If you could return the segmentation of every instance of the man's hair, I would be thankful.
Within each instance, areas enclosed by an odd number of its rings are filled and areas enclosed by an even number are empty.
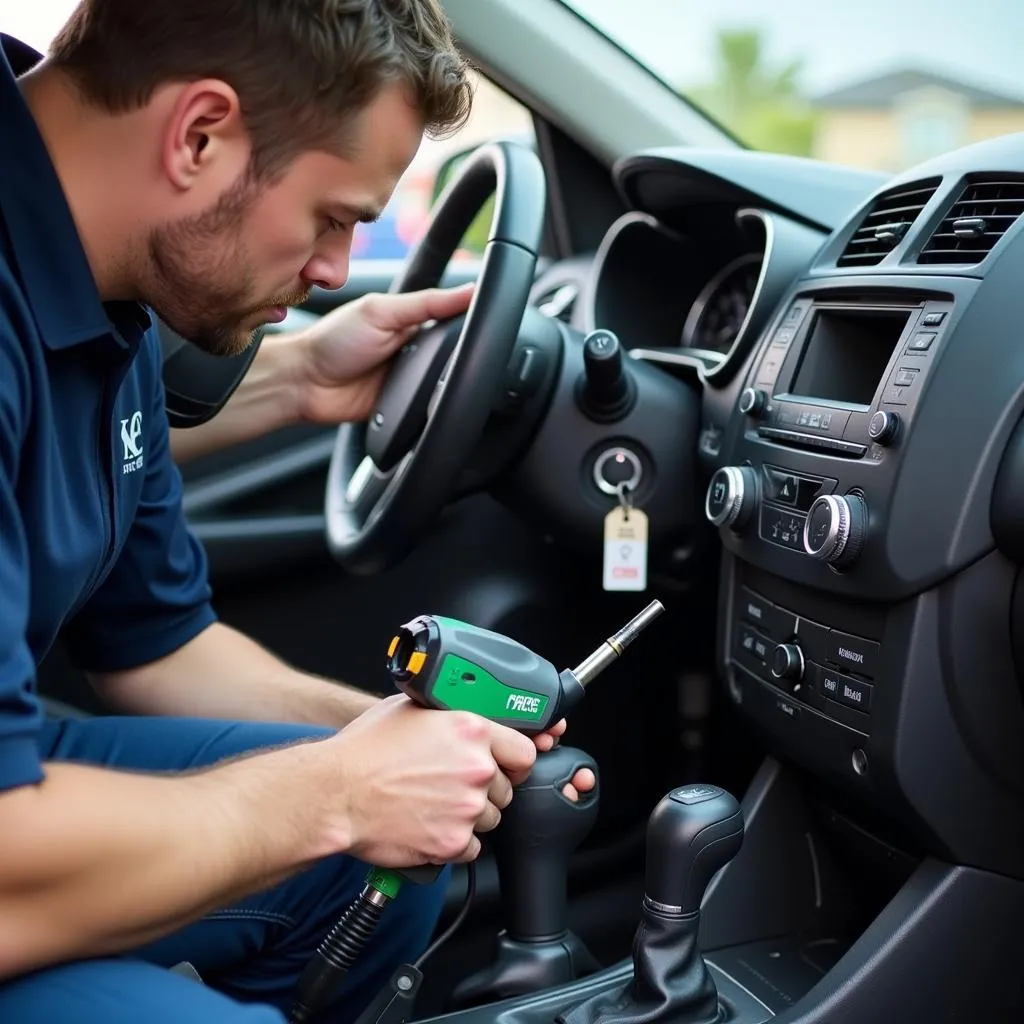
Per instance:
[[[472,100],[467,64],[454,45],[449,24],[438,0],[82,0],[50,48],[51,63],[72,77],[88,102],[112,113],[125,113],[146,105],[158,85],[172,81],[223,80],[237,92],[254,153],[249,173],[258,180],[275,176],[300,152],[319,148],[346,153],[357,116],[384,88],[397,82],[405,86],[422,116],[426,133],[434,139],[455,133],[468,119]]]

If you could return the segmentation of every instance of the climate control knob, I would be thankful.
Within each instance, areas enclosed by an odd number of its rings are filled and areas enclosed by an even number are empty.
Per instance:
[[[751,387],[743,389],[738,401],[738,406],[739,410],[742,414],[756,417],[760,415],[764,408],[766,399],[764,391]]]
[[[709,484],[705,505],[706,517],[716,526],[727,526],[738,532],[749,520],[756,504],[757,494],[757,478],[755,472],[749,467],[730,467],[719,468],[713,475]]]
[[[868,516],[866,503],[859,495],[851,494],[846,496],[824,495],[816,499],[809,509],[804,529],[803,542],[806,552],[813,557],[826,562],[836,569],[845,569],[854,563],[860,555],[866,537]]]
[[[794,685],[795,690],[803,679],[805,668],[804,657],[800,646],[794,643],[786,643],[777,645],[773,653],[771,669],[772,676],[777,679],[791,681]]]
[[[869,421],[868,430],[869,437],[877,443],[883,445],[890,445],[895,438],[898,431],[900,422],[898,414],[892,411],[878,410]]]

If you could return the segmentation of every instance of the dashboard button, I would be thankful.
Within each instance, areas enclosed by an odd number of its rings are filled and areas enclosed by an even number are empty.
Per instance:
[[[928,350],[937,336],[936,332],[922,331],[918,331],[912,338],[908,346],[908,352],[924,352]]]
[[[877,664],[880,654],[880,646],[877,642],[834,630],[830,632],[828,657],[831,662],[873,679],[877,672]]]
[[[865,713],[870,712],[873,689],[871,685],[846,676],[840,678],[840,691],[837,699],[841,703]]]
[[[762,539],[794,551],[803,552],[803,531],[805,519],[803,515],[767,505],[762,505],[760,531]]]
[[[764,470],[765,482],[765,499],[789,505],[795,505],[797,501],[799,488],[797,478],[790,474],[765,466]]]
[[[739,590],[738,607],[739,617],[754,625],[759,632],[776,641],[781,642],[792,638],[796,628],[796,617],[789,611],[773,604],[747,588],[743,587]]]
[[[759,388],[771,389],[774,385],[783,360],[783,354],[781,350],[771,347],[765,355],[759,367],[756,383]]]
[[[740,592],[740,612],[742,617],[755,624],[766,632],[771,632],[770,627],[773,615],[773,606],[768,601],[746,588],[742,588]]]
[[[921,374],[919,369],[909,367],[899,366],[890,378],[882,397],[882,403],[889,405],[905,405],[914,397],[920,381]]]
[[[840,705],[851,708],[865,714],[870,712],[873,690],[871,685],[824,666],[816,665],[809,667],[808,673],[809,681],[808,685],[826,698]]]
[[[821,428],[824,431],[831,437],[842,438],[851,414],[844,411],[827,411],[822,413]]]
[[[763,676],[766,671],[766,663],[771,644],[756,631],[742,622],[737,629],[736,653],[740,661]]]
[[[948,314],[944,311],[933,311],[925,314],[922,318],[920,322],[922,326],[931,327],[936,327],[941,325]]]
[[[831,671],[821,666],[815,666],[815,688],[825,696],[831,699],[835,699],[839,690],[839,674]]]

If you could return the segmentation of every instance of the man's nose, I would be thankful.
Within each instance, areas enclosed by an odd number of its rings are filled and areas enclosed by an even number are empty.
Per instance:
[[[316,253],[303,269],[302,278],[308,283],[329,290],[340,289],[348,281],[349,274],[351,245],[347,238],[343,244],[329,247]]]

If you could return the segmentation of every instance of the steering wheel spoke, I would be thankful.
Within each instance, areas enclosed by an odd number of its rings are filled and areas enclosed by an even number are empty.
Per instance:
[[[371,456],[366,455],[355,469],[344,491],[344,504],[354,512],[366,515],[378,502],[383,495],[391,478],[395,471],[385,473],[379,469]]]

